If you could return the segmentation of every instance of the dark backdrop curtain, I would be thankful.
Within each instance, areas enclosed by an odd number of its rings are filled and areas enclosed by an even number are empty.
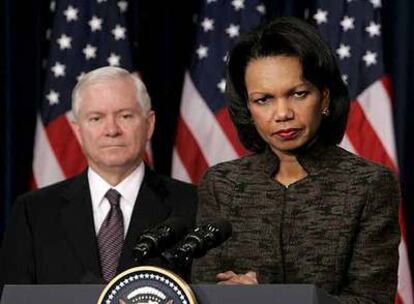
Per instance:
[[[384,1],[384,10],[383,8],[386,64],[389,72],[392,76],[392,81],[394,97],[394,122],[398,155],[400,167],[400,172],[401,184],[404,202],[405,216],[408,240],[408,247],[410,255],[411,269],[414,269],[414,156],[414,135],[410,133],[414,131],[414,95],[412,94],[414,86],[414,1],[395,0],[393,1]]]
[[[42,83],[42,60],[46,53],[45,42],[45,34],[49,13],[47,1],[28,1],[23,3],[9,0],[3,0],[1,14],[1,49],[2,53],[1,62],[1,137],[2,141],[1,150],[2,163],[1,172],[1,207],[0,230],[3,229],[13,201],[17,194],[27,191],[31,174],[30,166],[32,155],[37,104]]]
[[[51,22],[48,0],[29,0],[25,1],[3,0],[1,6],[0,48],[1,60],[0,66],[1,122],[1,157],[0,194],[0,240],[12,203],[16,196],[28,190],[31,176],[31,166],[37,105],[42,93],[44,72],[42,64],[47,55],[48,43],[44,35]],[[128,21],[129,32],[133,44],[135,65],[148,87],[157,115],[157,125],[153,141],[153,150],[156,170],[169,175],[176,120],[178,114],[184,71],[189,61],[195,37],[195,16],[200,4],[199,0],[186,1],[181,4],[175,1],[166,1],[130,0],[129,4]],[[408,216],[414,214],[414,140],[410,132],[414,132],[414,98],[412,92],[414,85],[414,63],[411,56],[414,55],[414,2],[403,0],[383,1],[384,25],[382,29],[385,39],[386,66],[393,79],[395,125],[398,154],[400,165],[408,235],[414,236],[414,216]],[[266,0],[269,16],[291,15],[303,17],[306,12],[305,8],[312,6],[312,1],[298,0]],[[413,242],[409,240],[410,258],[413,266]]]

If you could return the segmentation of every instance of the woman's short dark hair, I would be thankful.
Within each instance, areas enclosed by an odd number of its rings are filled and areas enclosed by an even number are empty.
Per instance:
[[[302,65],[304,79],[310,82],[320,90],[327,88],[329,92],[329,116],[324,116],[318,132],[319,138],[328,144],[339,144],[344,135],[350,103],[346,87],[342,79],[333,52],[313,26],[301,20],[291,17],[281,17],[260,26],[243,37],[235,46],[230,53],[227,70],[226,96],[229,104],[229,110],[230,116],[237,129],[240,140],[246,149],[256,152],[263,151],[267,145],[259,135],[253,123],[247,104],[248,97],[245,82],[245,73],[248,63],[254,59],[270,56],[284,55],[298,58]]]

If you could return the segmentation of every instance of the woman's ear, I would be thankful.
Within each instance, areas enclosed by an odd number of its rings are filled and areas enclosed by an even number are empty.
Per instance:
[[[330,91],[326,88],[322,90],[321,99],[321,112],[322,116],[326,116],[325,117],[329,116],[330,112],[329,105],[330,103],[329,92]]]
[[[322,110],[327,109],[329,109],[330,101],[330,97],[329,90],[328,88],[324,88],[322,91]]]

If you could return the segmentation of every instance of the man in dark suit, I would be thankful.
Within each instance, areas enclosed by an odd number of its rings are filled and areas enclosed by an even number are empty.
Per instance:
[[[83,76],[74,89],[72,96],[73,128],[86,156],[89,168],[83,173],[71,179],[22,195],[17,199],[5,234],[0,256],[0,286],[7,284],[59,284],[106,283],[123,270],[135,266],[133,248],[139,235],[145,230],[161,223],[170,217],[184,217],[190,227],[194,223],[197,204],[196,193],[193,186],[159,175],[145,166],[142,160],[146,145],[153,133],[156,115],[151,109],[151,103],[143,83],[134,75],[120,68],[106,67],[92,71]],[[146,263],[164,266],[159,258],[146,261]]]

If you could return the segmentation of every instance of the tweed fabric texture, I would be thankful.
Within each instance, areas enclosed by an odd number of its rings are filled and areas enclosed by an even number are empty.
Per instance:
[[[120,193],[114,189],[110,189],[105,195],[109,202],[111,207],[103,223],[102,224],[98,234],[98,245],[99,249],[102,272],[104,280],[108,282],[115,276],[124,240],[124,228],[122,212],[119,205],[120,201]]]
[[[279,159],[268,150],[263,153],[216,165],[208,170],[199,187],[199,219],[207,220],[222,217],[227,219],[233,224],[233,234],[231,239],[194,263],[192,279],[196,282],[213,282],[217,273],[229,270],[242,273],[252,270],[258,272],[259,283],[298,283],[315,284],[338,298],[341,303],[393,303],[397,284],[398,246],[400,237],[398,222],[398,208],[400,200],[398,183],[392,173],[384,167],[360,158],[336,146],[327,146],[317,143],[298,154],[298,160],[309,175],[286,188],[273,179],[278,169]]]

